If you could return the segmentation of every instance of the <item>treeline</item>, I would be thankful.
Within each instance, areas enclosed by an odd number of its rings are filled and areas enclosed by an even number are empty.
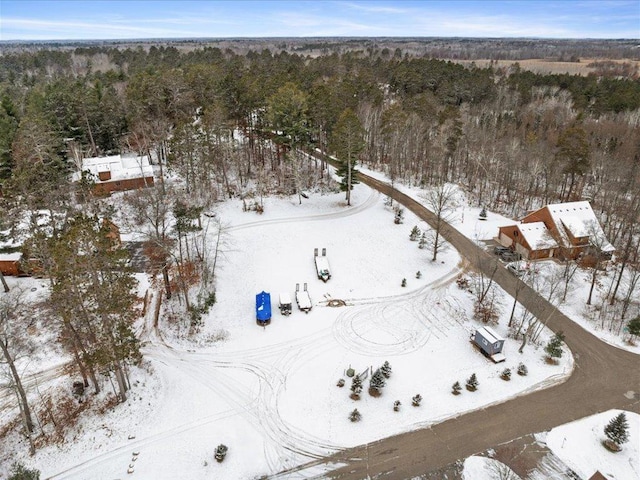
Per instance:
[[[637,190],[640,152],[640,80],[610,77],[535,74],[518,68],[470,67],[426,57],[414,57],[372,45],[370,49],[310,57],[286,51],[250,51],[244,55],[214,47],[185,49],[170,45],[118,48],[94,45],[67,50],[57,49],[5,54],[0,61],[0,179],[5,199],[33,187],[60,183],[76,158],[122,152],[148,154],[187,178],[187,188],[217,192],[210,201],[241,192],[259,175],[266,188],[285,190],[284,183],[304,183],[285,158],[286,149],[274,148],[269,136],[275,129],[273,110],[286,107],[284,97],[296,98],[298,119],[306,134],[295,146],[328,148],[338,117],[348,109],[356,113],[365,131],[366,145],[359,154],[359,161],[412,184],[432,184],[447,181],[462,184],[479,203],[515,216],[544,203],[588,198],[605,215],[608,235],[616,243],[636,220],[631,218]],[[229,147],[234,132],[243,132],[240,146]]]

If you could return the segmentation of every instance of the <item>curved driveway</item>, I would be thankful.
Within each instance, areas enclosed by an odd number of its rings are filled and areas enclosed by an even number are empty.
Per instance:
[[[529,287],[504,269],[494,256],[490,255],[452,227],[446,226],[442,231],[444,237],[478,270],[490,276],[508,293],[515,297],[517,287],[519,302],[554,331],[564,331],[566,343],[575,357],[575,370],[567,381],[557,386],[525,395],[457,417],[431,427],[386,438],[376,442],[344,450],[322,460],[313,462],[292,470],[302,470],[309,466],[322,464],[343,466],[322,476],[337,479],[359,479],[374,478],[407,479],[416,477],[497,445],[533,432],[548,430],[558,425],[613,408],[640,413],[640,357],[624,350],[608,345],[577,325]],[[401,203],[420,218],[433,225],[436,216],[410,197],[392,188],[386,183],[360,173],[360,181]],[[286,477],[293,472],[281,472]]]

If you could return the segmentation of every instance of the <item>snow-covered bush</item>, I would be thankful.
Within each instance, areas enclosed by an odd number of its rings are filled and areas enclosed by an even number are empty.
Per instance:
[[[223,444],[221,444],[216,447],[214,456],[216,460],[216,461],[221,462],[224,460],[228,451],[228,447]]]
[[[457,381],[453,384],[452,389],[452,394],[455,395],[459,395],[461,392],[462,388],[459,381]]]
[[[356,422],[360,421],[362,417],[360,413],[357,408],[350,412],[350,413],[348,418],[352,421],[350,422]]]
[[[472,391],[472,392],[477,390],[479,383],[478,381],[475,373],[473,373],[467,380],[466,384],[466,388],[468,391]]]

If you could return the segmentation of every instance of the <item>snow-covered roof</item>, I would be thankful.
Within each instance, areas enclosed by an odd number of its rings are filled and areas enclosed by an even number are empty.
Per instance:
[[[602,251],[607,252],[616,250],[608,241],[600,224],[588,201],[579,201],[556,204],[551,204],[547,206],[559,234],[566,245],[570,244],[566,232],[569,231],[574,238],[589,236],[596,236],[596,244]]]
[[[19,252],[15,252],[13,253],[0,253],[0,261],[19,261],[23,253]]]
[[[534,222],[528,223],[519,224],[518,227],[523,237],[532,250],[546,249],[559,247],[557,243],[548,230],[543,222]]]
[[[487,326],[484,326],[477,329],[477,330],[484,338],[488,340],[492,343],[503,341],[504,341],[504,338],[500,337],[494,330]]]
[[[111,176],[110,181],[129,179],[153,176],[153,168],[150,164],[148,156],[126,156],[117,155],[113,156],[86,158],[82,160],[82,171],[90,172],[95,178],[96,183],[102,183],[99,179],[99,173],[110,172]],[[81,177],[81,172],[75,172],[71,180],[78,181]]]

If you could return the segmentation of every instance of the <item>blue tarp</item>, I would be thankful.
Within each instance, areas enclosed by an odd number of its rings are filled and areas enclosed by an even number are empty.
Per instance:
[[[258,321],[263,322],[268,322],[271,318],[271,303],[270,294],[263,291],[256,295],[256,317]]]

